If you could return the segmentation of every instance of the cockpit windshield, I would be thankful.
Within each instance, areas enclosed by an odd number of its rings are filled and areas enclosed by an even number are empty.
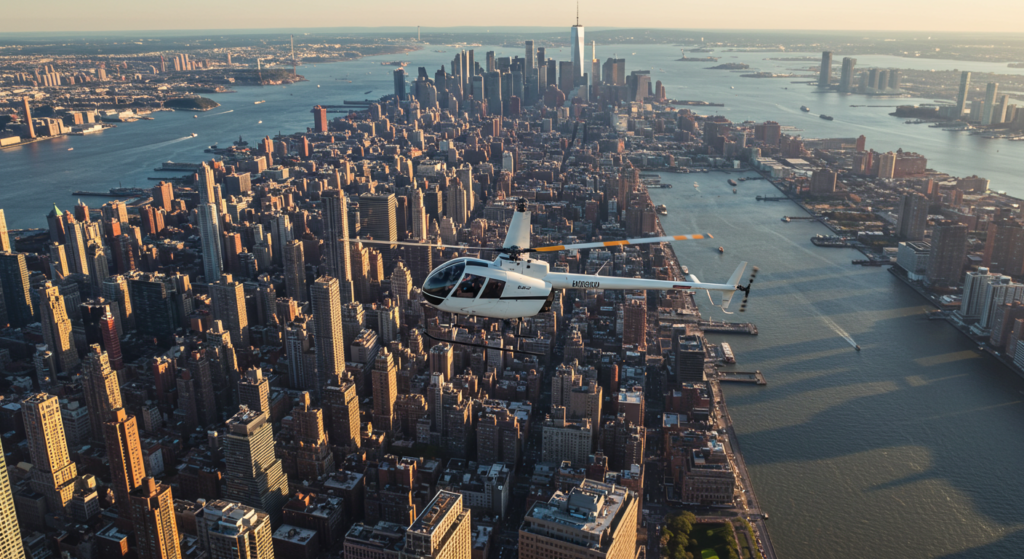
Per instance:
[[[423,293],[441,298],[446,298],[458,281],[464,271],[465,265],[460,262],[439,269],[432,273],[426,280],[422,288]]]

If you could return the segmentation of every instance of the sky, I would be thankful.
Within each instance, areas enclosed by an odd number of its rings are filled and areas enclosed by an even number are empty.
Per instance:
[[[179,0],[164,2],[130,0],[4,0],[0,22],[1,32],[231,29],[410,26],[435,27],[470,26],[543,26],[572,25],[576,6],[573,1],[529,0],[484,1],[476,0],[293,0]],[[1022,32],[1023,0],[977,0],[967,3],[944,0],[857,0],[838,3],[824,0],[738,0],[690,2],[675,0],[583,0],[580,4],[580,23],[586,26],[628,28],[830,30],[900,30],[990,32]]]

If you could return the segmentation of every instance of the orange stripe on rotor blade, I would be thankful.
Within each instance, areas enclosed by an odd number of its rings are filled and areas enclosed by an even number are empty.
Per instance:
[[[629,244],[629,240],[620,240],[618,241],[608,241],[603,243],[604,245],[609,247],[614,246],[620,246]]]
[[[564,245],[556,245],[558,246],[538,247],[535,250],[539,252],[556,251],[566,250],[565,249]]]

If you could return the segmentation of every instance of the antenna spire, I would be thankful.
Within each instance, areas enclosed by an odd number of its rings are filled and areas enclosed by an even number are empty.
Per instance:
[[[577,0],[577,5],[576,24],[578,27],[579,23],[579,1]]]

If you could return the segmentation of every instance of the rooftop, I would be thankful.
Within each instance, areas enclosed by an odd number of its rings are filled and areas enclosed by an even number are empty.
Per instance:
[[[459,509],[461,494],[444,491],[440,491],[430,503],[426,506],[421,514],[416,519],[408,531],[424,534],[431,534],[440,525],[441,521],[449,512]]]

